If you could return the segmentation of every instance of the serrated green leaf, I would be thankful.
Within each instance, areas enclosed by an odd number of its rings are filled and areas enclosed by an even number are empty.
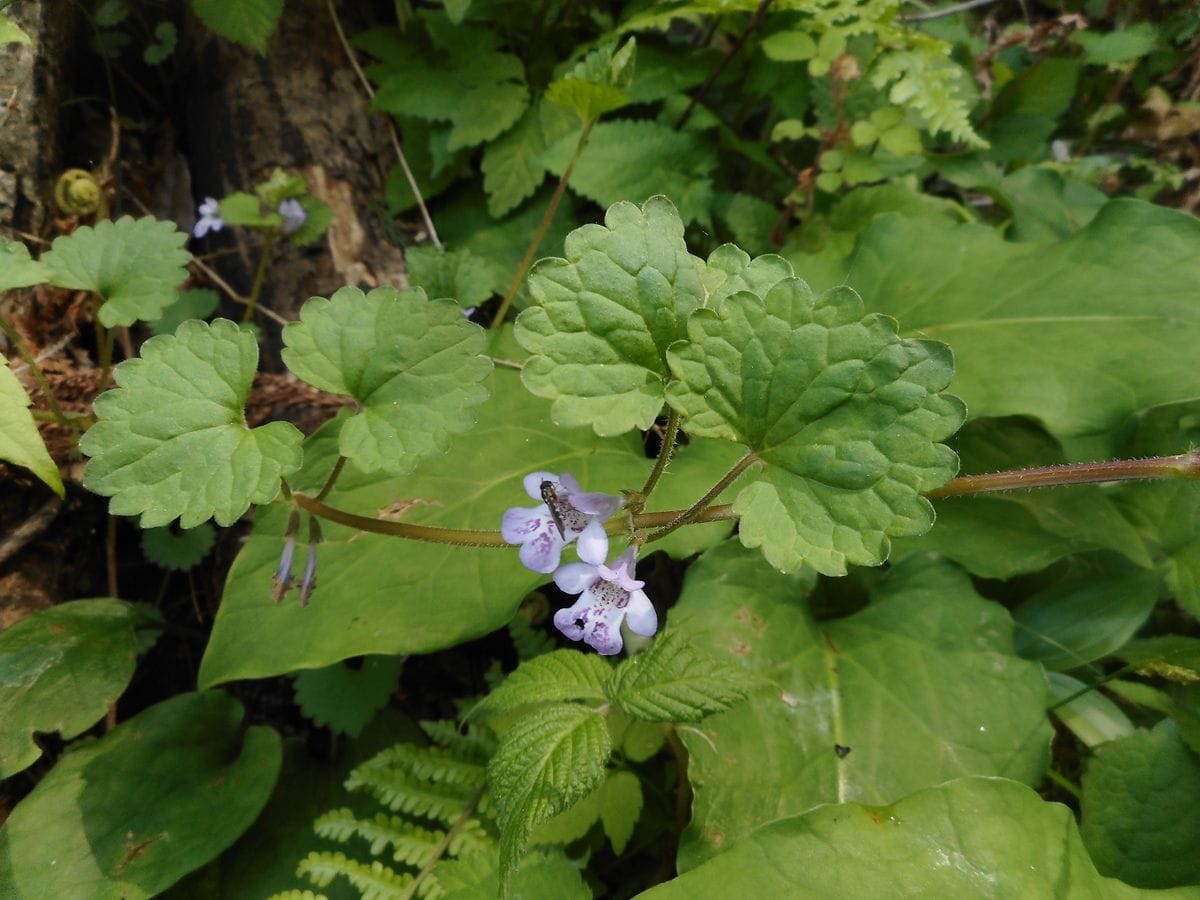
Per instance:
[[[173,303],[166,307],[159,318],[149,323],[151,331],[154,335],[163,334],[173,334],[180,324],[190,319],[205,319],[217,309],[219,299],[216,292],[208,287],[180,291]]]
[[[1056,718],[1090,750],[1102,744],[1129,736],[1135,732],[1134,725],[1115,703],[1095,689],[1089,689],[1084,682],[1060,672],[1047,672],[1053,706],[1052,711]]]
[[[524,705],[575,700],[602,701],[605,697],[605,683],[613,673],[612,667],[603,659],[595,655],[571,649],[559,649],[523,663],[481,702],[476,711],[486,714],[501,713]]]
[[[487,261],[472,255],[469,249],[464,248],[451,251],[446,251],[431,245],[407,248],[405,255],[405,261],[408,271],[410,285],[423,289],[426,295],[433,298],[450,298],[456,300],[461,307],[475,307],[480,305],[493,294],[488,283],[490,271]]]
[[[744,669],[700,652],[676,632],[670,630],[657,638],[648,650],[624,661],[619,665],[606,689],[609,698],[627,714],[635,718],[655,722],[696,722],[710,714],[728,709],[765,684]]]
[[[358,736],[377,711],[387,703],[388,698],[396,688],[404,662],[403,656],[368,656],[363,659],[359,667],[353,668],[342,662],[323,668],[302,671],[295,677],[294,690],[297,704],[305,716],[317,724],[354,737]]]
[[[639,895],[646,900],[726,900],[734,890],[740,896],[771,897],[978,897],[1085,897],[1109,900],[1159,897],[1100,876],[1085,850],[1071,811],[1060,804],[1046,803],[1029,787],[1001,778],[963,778],[908,796],[891,806],[869,806],[853,803],[824,806],[806,814],[773,822],[696,869]],[[1172,895],[1182,900],[1189,892]]]
[[[740,536],[747,546],[760,548],[771,563],[785,572],[807,563],[826,575],[844,575],[847,564],[877,564],[887,558],[890,536],[919,534],[933,525],[932,507],[920,494],[946,482],[957,470],[957,456],[941,443],[961,424],[964,411],[958,399],[942,393],[954,370],[949,348],[933,342],[899,339],[891,319],[863,313],[861,299],[846,287],[815,298],[803,280],[792,278],[780,282],[762,299],[748,292],[731,295],[716,309],[700,309],[689,319],[688,340],[669,349],[667,358],[677,379],[666,389],[669,404],[684,416],[689,433],[744,443],[766,465],[762,477],[740,491],[733,507],[740,515]]]
[[[554,400],[551,412],[556,423],[566,426],[591,425],[597,435],[609,436],[649,427],[662,409],[666,376],[665,348],[683,336],[687,316],[704,302],[701,262],[689,254],[683,241],[683,225],[674,207],[663,197],[654,197],[640,208],[630,203],[617,203],[607,211],[604,226],[588,225],[571,232],[565,243],[566,258],[542,259],[529,275],[529,289],[537,305],[523,311],[516,322],[516,339],[533,354],[522,371],[523,382],[533,394]]]
[[[483,187],[488,197],[488,211],[495,219],[504,216],[532,194],[541,184],[547,170],[541,159],[541,155],[547,146],[567,134],[578,132],[578,124],[570,112],[550,103],[540,101],[528,108],[517,125],[487,146],[482,157],[481,166],[484,177]]]
[[[212,548],[216,538],[215,529],[208,523],[203,523],[193,528],[177,531],[168,527],[151,528],[143,532],[142,539],[143,552],[149,560],[162,568],[177,571],[185,571],[199,564]]]
[[[1053,731],[1046,717],[1047,691],[1043,668],[1012,653],[1012,621],[1006,609],[976,594],[966,573],[947,563],[914,558],[892,567],[871,593],[871,604],[848,618],[817,623],[805,599],[816,579],[810,570],[791,576],[778,574],[756,553],[731,540],[706,553],[688,572],[670,624],[716,657],[745,666],[779,685],[703,722],[703,736],[681,728],[680,736],[689,750],[689,779],[694,791],[693,820],[682,837],[678,863],[686,871],[767,821],[827,803],[891,803],[915,791],[964,775],[1000,775],[1035,785],[1044,775]]]
[[[1200,821],[1195,812],[1200,803],[1200,758],[1185,745],[1174,722],[1166,719],[1150,731],[1143,731],[1099,748],[1084,774],[1083,783],[1081,834],[1099,871],[1140,887],[1159,888],[1200,883]]]
[[[68,752],[16,807],[0,832],[0,871],[5,872],[5,896],[18,900],[76,897],[118,897],[136,900],[158,896],[186,874],[213,860],[251,825],[268,799],[280,768],[281,747],[278,735],[270,727],[242,725],[242,706],[222,692],[182,694],[144,710],[94,742]]]
[[[626,91],[634,79],[637,39],[630,37],[619,50],[614,43],[606,43],[592,50],[566,72],[550,84],[546,91],[546,99],[575,113],[582,123],[594,122],[607,112],[614,111],[632,102]]]
[[[27,468],[60,497],[64,496],[64,487],[58,467],[50,455],[29,409],[32,401],[8,365],[7,358],[3,358],[3,364],[0,368],[0,459],[12,464]]]
[[[141,645],[136,629],[149,626],[149,616],[130,604],[109,598],[70,601],[26,617],[0,633],[0,722],[0,779],[7,778],[28,767],[43,754],[32,733],[59,733],[64,740],[75,737],[98,721],[130,682]]]
[[[465,318],[455,303],[442,300],[429,301],[420,288],[403,292],[390,288],[378,288],[365,295],[357,288],[343,287],[329,299],[311,298],[301,310],[301,321],[283,328],[283,362],[299,377],[320,389],[355,398],[362,408],[342,425],[339,442],[341,453],[365,471],[384,471],[395,475],[411,472],[421,458],[446,453],[452,436],[469,430],[476,422],[474,409],[489,396],[483,384],[493,366],[484,355],[485,331]]]
[[[46,281],[49,276],[43,265],[32,259],[28,249],[23,243],[11,241],[0,235],[0,292],[31,286]]]
[[[488,767],[489,781],[501,831],[500,872],[502,885],[510,879],[531,832],[537,825],[565,809],[598,787],[605,779],[605,769],[612,747],[604,718],[594,710],[574,703],[541,708],[517,721],[505,734]]]
[[[33,43],[27,33],[12,21],[10,17],[0,13],[0,45],[16,43],[25,44]]]
[[[93,226],[82,226],[69,235],[58,237],[41,258],[50,282],[58,286],[95,292],[104,300],[97,316],[106,327],[132,324],[139,319],[154,321],[175,300],[177,287],[187,278],[186,265],[192,256],[182,248],[188,237],[171,222],[125,216],[116,221],[104,220]]]
[[[1089,30],[1078,30],[1071,34],[1071,41],[1084,49],[1086,63],[1097,65],[1116,66],[1134,61],[1152,52],[1159,40],[1158,28],[1150,21],[1140,21],[1122,28],[1102,33]]]
[[[178,517],[183,528],[191,528],[212,517],[221,525],[233,524],[253,503],[267,503],[279,493],[280,479],[300,468],[302,435],[291,423],[273,422],[251,430],[244,424],[243,407],[250,390],[259,356],[255,337],[228,320],[218,319],[209,324],[193,320],[182,323],[175,335],[156,336],[143,343],[140,358],[122,362],[113,372],[119,387],[101,394],[94,406],[98,421],[80,440],[80,450],[92,457],[85,471],[84,484],[92,491],[113,498],[109,508],[113,515],[140,515],[143,528],[167,524]]]
[[[555,900],[592,900],[593,894],[583,879],[583,875],[576,861],[568,858],[560,851],[537,850],[524,857],[511,883],[511,896],[522,898],[551,898]],[[495,854],[473,854],[464,858],[444,861],[437,866],[437,881],[446,891],[441,900],[476,900],[499,897],[501,889],[497,861]]]
[[[225,38],[242,44],[264,55],[268,38],[274,33],[283,9],[283,0],[240,0],[233,2],[226,0],[191,0],[192,10],[208,28]]]
[[[623,852],[633,834],[643,808],[643,796],[641,784],[636,775],[628,771],[612,772],[600,790],[600,815],[604,830],[615,853],[619,855]]]

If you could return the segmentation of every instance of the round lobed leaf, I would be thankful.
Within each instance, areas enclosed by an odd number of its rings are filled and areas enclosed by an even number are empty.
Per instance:
[[[311,298],[301,310],[301,321],[285,326],[283,360],[298,377],[323,390],[355,398],[362,408],[341,427],[339,451],[365,472],[410,473],[420,459],[447,451],[451,435],[469,431],[477,421],[473,408],[487,400],[488,390],[481,383],[492,372],[491,360],[481,355],[485,347],[485,331],[465,318],[454,300],[429,301],[421,289],[401,292],[389,287],[378,288],[365,295],[358,288],[343,287],[329,299]]]
[[[743,544],[761,548],[770,563],[787,572],[807,563],[825,575],[844,575],[847,564],[878,564],[888,557],[889,536],[920,534],[933,524],[933,509],[920,494],[947,482],[957,471],[957,456],[940,443],[961,425],[966,410],[958,399],[941,393],[954,373],[950,349],[940,343],[898,338],[892,319],[864,314],[860,297],[848,288],[835,289],[815,299],[804,281],[789,277],[776,283],[762,299],[748,291],[731,294],[715,309],[700,309],[689,319],[689,338],[668,350],[669,365],[678,380],[667,387],[667,402],[687,419],[688,433],[744,443],[766,467],[762,477],[741,491],[735,502]]]
[[[28,249],[23,243],[11,241],[0,235],[0,292],[31,286],[47,280],[47,274],[42,264],[32,259]]]
[[[104,393],[94,404],[98,422],[81,438],[80,449],[91,458],[85,473],[84,486],[111,499],[110,510],[113,515],[141,515],[142,528],[164,525],[179,517],[182,528],[191,528],[212,517],[222,526],[234,523],[254,503],[268,503],[279,492],[280,480],[300,467],[302,434],[290,423],[274,422],[251,430],[243,423],[243,408],[257,366],[258,348],[253,335],[220,318],[212,323],[185,321],[174,335],[155,336],[143,345],[140,358],[120,363],[113,372],[119,387]]]
[[[60,497],[64,497],[64,487],[58,467],[50,455],[29,409],[31,401],[24,388],[8,366],[7,359],[3,359],[0,369],[0,460],[27,468]]]

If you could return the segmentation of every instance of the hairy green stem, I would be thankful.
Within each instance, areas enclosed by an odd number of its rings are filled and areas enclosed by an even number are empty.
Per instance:
[[[749,451],[715,484],[696,502],[662,527],[648,536],[645,543],[656,541],[664,537],[680,527],[693,521],[697,521],[697,515],[707,509],[717,497],[728,487],[751,465],[759,460],[754,451]]]
[[[68,427],[78,428],[77,424],[69,417],[59,404],[51,391],[43,371],[26,343],[19,333],[4,316],[0,316],[0,328],[15,348],[22,359],[29,368],[40,390],[55,421]]]
[[[574,151],[557,185],[545,212],[518,268],[498,308],[490,327],[495,329],[500,327],[530,267],[560,203],[574,168],[587,143],[597,119],[592,119],[584,124]]]
[[[243,323],[251,322],[260,296],[265,277],[267,265],[277,237],[274,233],[268,233],[265,239],[262,253],[256,271],[250,295],[242,319]]]
[[[675,446],[681,421],[679,413],[672,409],[669,414],[661,446],[654,466],[640,492],[643,498],[647,498],[655,488],[669,461]]]
[[[108,389],[112,367],[112,361],[115,338],[114,333],[103,326],[97,318],[96,324],[101,372],[97,390],[98,394]]]
[[[970,476],[960,476],[942,487],[924,494],[930,500],[974,494],[1076,484],[1097,483],[1117,481],[1179,478],[1200,479],[1200,450],[1178,455],[1140,459],[1107,461],[1049,466]]]

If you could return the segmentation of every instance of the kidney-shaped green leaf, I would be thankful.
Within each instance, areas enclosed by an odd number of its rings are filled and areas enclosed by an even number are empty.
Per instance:
[[[136,219],[126,216],[116,221],[106,220],[76,229],[72,234],[56,238],[41,259],[51,282],[57,286],[92,291],[104,299],[98,314],[101,323],[107,327],[133,324],[137,320],[155,321],[177,297],[176,290],[187,276],[186,266],[192,256],[182,248],[188,237],[170,221],[158,221],[150,217]]]
[[[47,274],[41,263],[33,260],[28,249],[23,243],[11,241],[0,235],[0,292],[34,285],[47,280]]]
[[[667,386],[667,402],[685,417],[689,433],[740,442],[750,447],[765,465],[764,476],[741,490],[735,502],[743,543],[761,549],[771,563],[786,572],[806,563],[824,574],[844,575],[847,564],[876,564],[887,558],[890,536],[923,533],[933,522],[933,510],[921,493],[945,483],[957,472],[957,456],[939,441],[951,436],[966,414],[957,398],[941,393],[954,373],[950,349],[938,343],[898,338],[893,321],[879,315],[864,316],[859,296],[845,287],[814,298],[805,281],[791,277],[778,282],[762,299],[748,291],[732,294],[716,309],[699,309],[689,319],[688,340],[669,348],[668,361],[678,380]]]
[[[62,498],[64,489],[58,466],[50,456],[29,409],[31,401],[25,390],[9,367],[7,359],[3,359],[0,369],[0,458],[6,462],[27,468]]]
[[[681,842],[679,864],[685,870],[764,822],[827,802],[889,803],[920,789],[963,775],[1001,775],[1033,784],[1044,772],[1052,730],[1045,714],[1048,688],[1041,667],[1012,654],[1012,621],[1003,607],[979,597],[960,568],[928,558],[913,558],[891,570],[873,594],[871,605],[848,618],[817,624],[805,599],[812,577],[780,575],[755,554],[730,541],[708,552],[689,572],[671,625],[716,657],[746,665],[778,686],[703,722],[705,736],[682,732],[690,754],[689,775],[694,791],[693,819]]]
[[[80,449],[91,457],[83,481],[90,490],[113,498],[109,510],[116,515],[141,515],[142,528],[164,525],[179,517],[183,528],[191,528],[214,516],[219,525],[231,525],[254,503],[268,503],[280,490],[280,480],[300,467],[302,434],[290,423],[274,422],[251,430],[244,424],[243,409],[257,366],[258,348],[254,336],[228,320],[219,319],[210,324],[192,320],[182,324],[174,335],[155,336],[143,344],[140,358],[121,363],[113,372],[119,387],[103,394],[94,404],[98,422],[81,438]]]
[[[456,303],[448,300],[428,301],[422,289],[401,292],[389,287],[378,288],[365,295],[355,287],[343,287],[329,299],[311,298],[301,310],[301,322],[288,324],[283,331],[285,363],[297,376],[323,390],[355,398],[362,409],[342,425],[339,441],[341,453],[365,471],[382,470],[394,475],[410,472],[421,458],[446,452],[451,435],[468,431],[475,423],[474,408],[487,399],[487,391],[481,384],[493,366],[483,354],[486,339],[483,329],[467,320]]]
[[[964,778],[911,795],[890,806],[830,805],[771,823],[698,868],[638,896],[647,900],[724,900],[731,896],[776,897],[990,897],[1013,898],[1052,897],[1109,898],[1166,897],[1172,894],[1144,892],[1098,874],[1083,845],[1071,811],[1062,805],[1045,802],[1029,787],[1003,778]],[[1195,896],[1181,891],[1173,897]]]
[[[146,614],[129,604],[115,599],[103,598],[71,601],[28,616],[0,633],[0,766],[0,779],[7,778],[31,764],[43,753],[32,738],[32,732],[58,733],[64,738],[73,738],[98,721],[124,690],[134,672],[141,641],[136,630],[148,622]]]
[[[243,727],[241,704],[221,692],[182,694],[144,711],[97,741],[69,752],[13,811],[0,833],[0,876],[10,879],[13,900],[78,897],[133,900],[157,895],[191,871],[213,859],[251,825],[269,797],[282,761],[279,736],[267,726]]]

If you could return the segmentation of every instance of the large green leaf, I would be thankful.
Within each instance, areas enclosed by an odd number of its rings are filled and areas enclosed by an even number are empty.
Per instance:
[[[251,825],[269,797],[280,767],[281,749],[277,733],[265,726],[243,727],[241,705],[221,692],[183,694],[145,710],[95,742],[69,752],[13,811],[0,833],[0,883],[0,892],[14,900],[79,897],[131,900],[156,896],[186,874],[213,859]]]
[[[965,412],[957,398],[940,393],[949,382],[954,368],[948,347],[932,342],[899,339],[893,321],[878,315],[864,316],[861,301],[849,288],[830,291],[816,299],[804,281],[793,277],[777,283],[761,298],[749,292],[731,294],[719,306],[695,311],[688,322],[688,340],[668,350],[668,362],[678,380],[667,386],[667,402],[684,416],[689,433],[744,443],[765,465],[763,476],[741,491],[735,503],[743,543],[761,549],[768,560],[783,571],[807,564],[828,575],[845,574],[847,564],[877,564],[887,558],[891,535],[920,534],[933,523],[933,508],[920,494],[946,482],[957,472],[957,456],[941,443],[960,425]]]
[[[64,487],[58,467],[50,455],[29,409],[31,401],[25,390],[9,367],[6,357],[0,367],[0,458],[6,462],[27,468],[60,497],[64,497]]]
[[[31,258],[28,248],[22,243],[9,240],[0,235],[0,292],[31,286],[46,281],[48,276],[43,265]],[[0,26],[2,26],[2,17],[0,17]]]
[[[481,355],[485,344],[485,331],[465,318],[457,304],[447,300],[429,301],[421,289],[401,292],[389,287],[378,288],[365,295],[356,287],[342,287],[330,299],[312,298],[301,309],[301,321],[285,325],[283,359],[287,366],[302,379],[323,390],[357,399],[359,411],[342,424],[339,440],[341,454],[367,472],[382,470],[391,474],[410,473],[421,458],[446,452],[452,435],[469,430],[475,423],[474,408],[488,399],[481,382],[493,368],[489,359]]]
[[[587,225],[570,233],[565,244],[565,258],[542,259],[529,275],[529,289],[537,305],[523,311],[516,322],[516,339],[533,355],[523,370],[524,383],[533,394],[555,400],[551,413],[558,424],[568,426],[590,425],[598,435],[607,436],[650,427],[663,407],[667,346],[684,336],[687,317],[704,302],[703,263],[688,252],[683,240],[683,224],[671,203],[662,197],[653,197],[640,208],[629,202],[615,203],[605,215],[605,225]]]
[[[1162,404],[1200,397],[1200,369],[1191,364],[1194,349],[1200,342],[1200,306],[1195,303],[1195,286],[1200,280],[1200,221],[1183,213],[1132,200],[1116,200],[1106,204],[1087,226],[1067,240],[1049,243],[1007,243],[992,229],[931,219],[881,215],[862,235],[857,248],[834,278],[846,278],[867,300],[869,309],[897,317],[904,332],[945,341],[954,349],[956,372],[953,389],[965,401],[972,417],[1026,415],[1038,419],[1056,438],[1092,438],[1083,451],[1110,456],[1116,448],[1113,433],[1132,413]]]
[[[146,614],[129,604],[112,598],[70,601],[27,617],[0,633],[0,765],[0,779],[7,778],[36,761],[43,752],[33,739],[33,732],[58,733],[65,739],[73,738],[97,722],[130,682],[142,642],[135,630],[148,622]]]
[[[191,7],[195,13],[207,27],[226,39],[243,44],[261,53],[265,53],[267,40],[275,30],[283,9],[283,0],[240,0],[236,3],[225,0],[192,0]]]
[[[1012,622],[1003,608],[978,596],[964,572],[944,562],[916,557],[891,570],[875,591],[872,604],[849,618],[817,624],[804,601],[812,582],[811,574],[782,576],[753,553],[730,541],[710,551],[689,571],[679,604],[672,612],[672,626],[718,657],[750,667],[779,686],[704,721],[705,736],[682,732],[690,754],[689,775],[694,791],[693,820],[680,842],[680,869],[690,868],[764,822],[830,802],[892,803],[912,792],[962,775],[1000,775],[1033,784],[1045,770],[1052,731],[1045,715],[1048,688],[1041,667],[1012,653]]]
[[[277,606],[269,599],[271,579],[282,549],[287,512],[272,508],[257,517],[255,533],[235,561],[200,672],[200,684],[207,686],[234,679],[266,676],[326,665],[348,657],[374,653],[426,653],[485,634],[509,621],[524,595],[547,579],[521,568],[515,550],[456,547],[363,534],[326,522],[319,552],[318,589],[310,607]],[[410,503],[403,520],[449,527],[497,529],[507,507],[534,505],[521,488],[522,477],[532,471],[572,472],[586,489],[609,492],[641,486],[651,466],[638,436],[602,441],[587,432],[564,433],[549,423],[549,405],[523,390],[517,371],[499,367],[490,378],[491,401],[480,408],[478,427],[457,440],[448,455],[428,462],[413,476],[402,479],[361,473],[349,465],[328,500],[332,505],[368,515],[399,502]],[[726,443],[698,439],[680,449],[655,493],[649,509],[684,508],[697,498],[697,485],[713,484],[737,457]],[[337,454],[336,428],[327,428],[306,445],[305,468],[291,481],[298,490],[314,490],[322,484]],[[680,530],[653,547],[686,556],[710,546],[729,532],[727,523]],[[516,356],[515,348],[505,346],[499,355]]]
[[[165,525],[177,517],[186,529],[214,517],[219,525],[231,525],[254,503],[267,503],[280,491],[280,480],[300,467],[302,434],[290,423],[274,422],[251,430],[244,424],[243,411],[259,359],[255,335],[222,318],[209,324],[194,320],[183,323],[174,335],[155,336],[143,344],[140,358],[124,361],[113,372],[119,387],[104,393],[94,404],[99,421],[81,438],[80,450],[92,457],[85,472],[85,487],[111,498],[110,511],[116,515],[141,515],[142,528]]]
[[[192,257],[183,247],[188,235],[179,231],[174,223],[147,217],[136,219],[126,216],[116,221],[107,220],[79,228],[69,235],[58,237],[40,259],[50,281],[57,286],[95,292],[103,300],[98,313],[99,321],[107,327],[131,325],[139,319],[150,321],[160,318],[164,310],[176,300],[178,287],[187,277],[186,265]]]
[[[1029,787],[1001,778],[964,778],[915,793],[890,806],[830,805],[768,824],[710,861],[672,881],[639,895],[646,900],[724,900],[731,896],[778,897],[992,897],[1007,898],[1064,897],[1080,898],[1193,897],[1195,892],[1144,892],[1098,874],[1084,847],[1070,809],[1044,801]]]
[[[1200,758],[1183,741],[1173,721],[1164,719],[1152,731],[1142,731],[1101,747],[1089,764],[1083,780],[1082,812],[1084,840],[1100,871],[1141,887],[1164,887],[1200,884]]]

